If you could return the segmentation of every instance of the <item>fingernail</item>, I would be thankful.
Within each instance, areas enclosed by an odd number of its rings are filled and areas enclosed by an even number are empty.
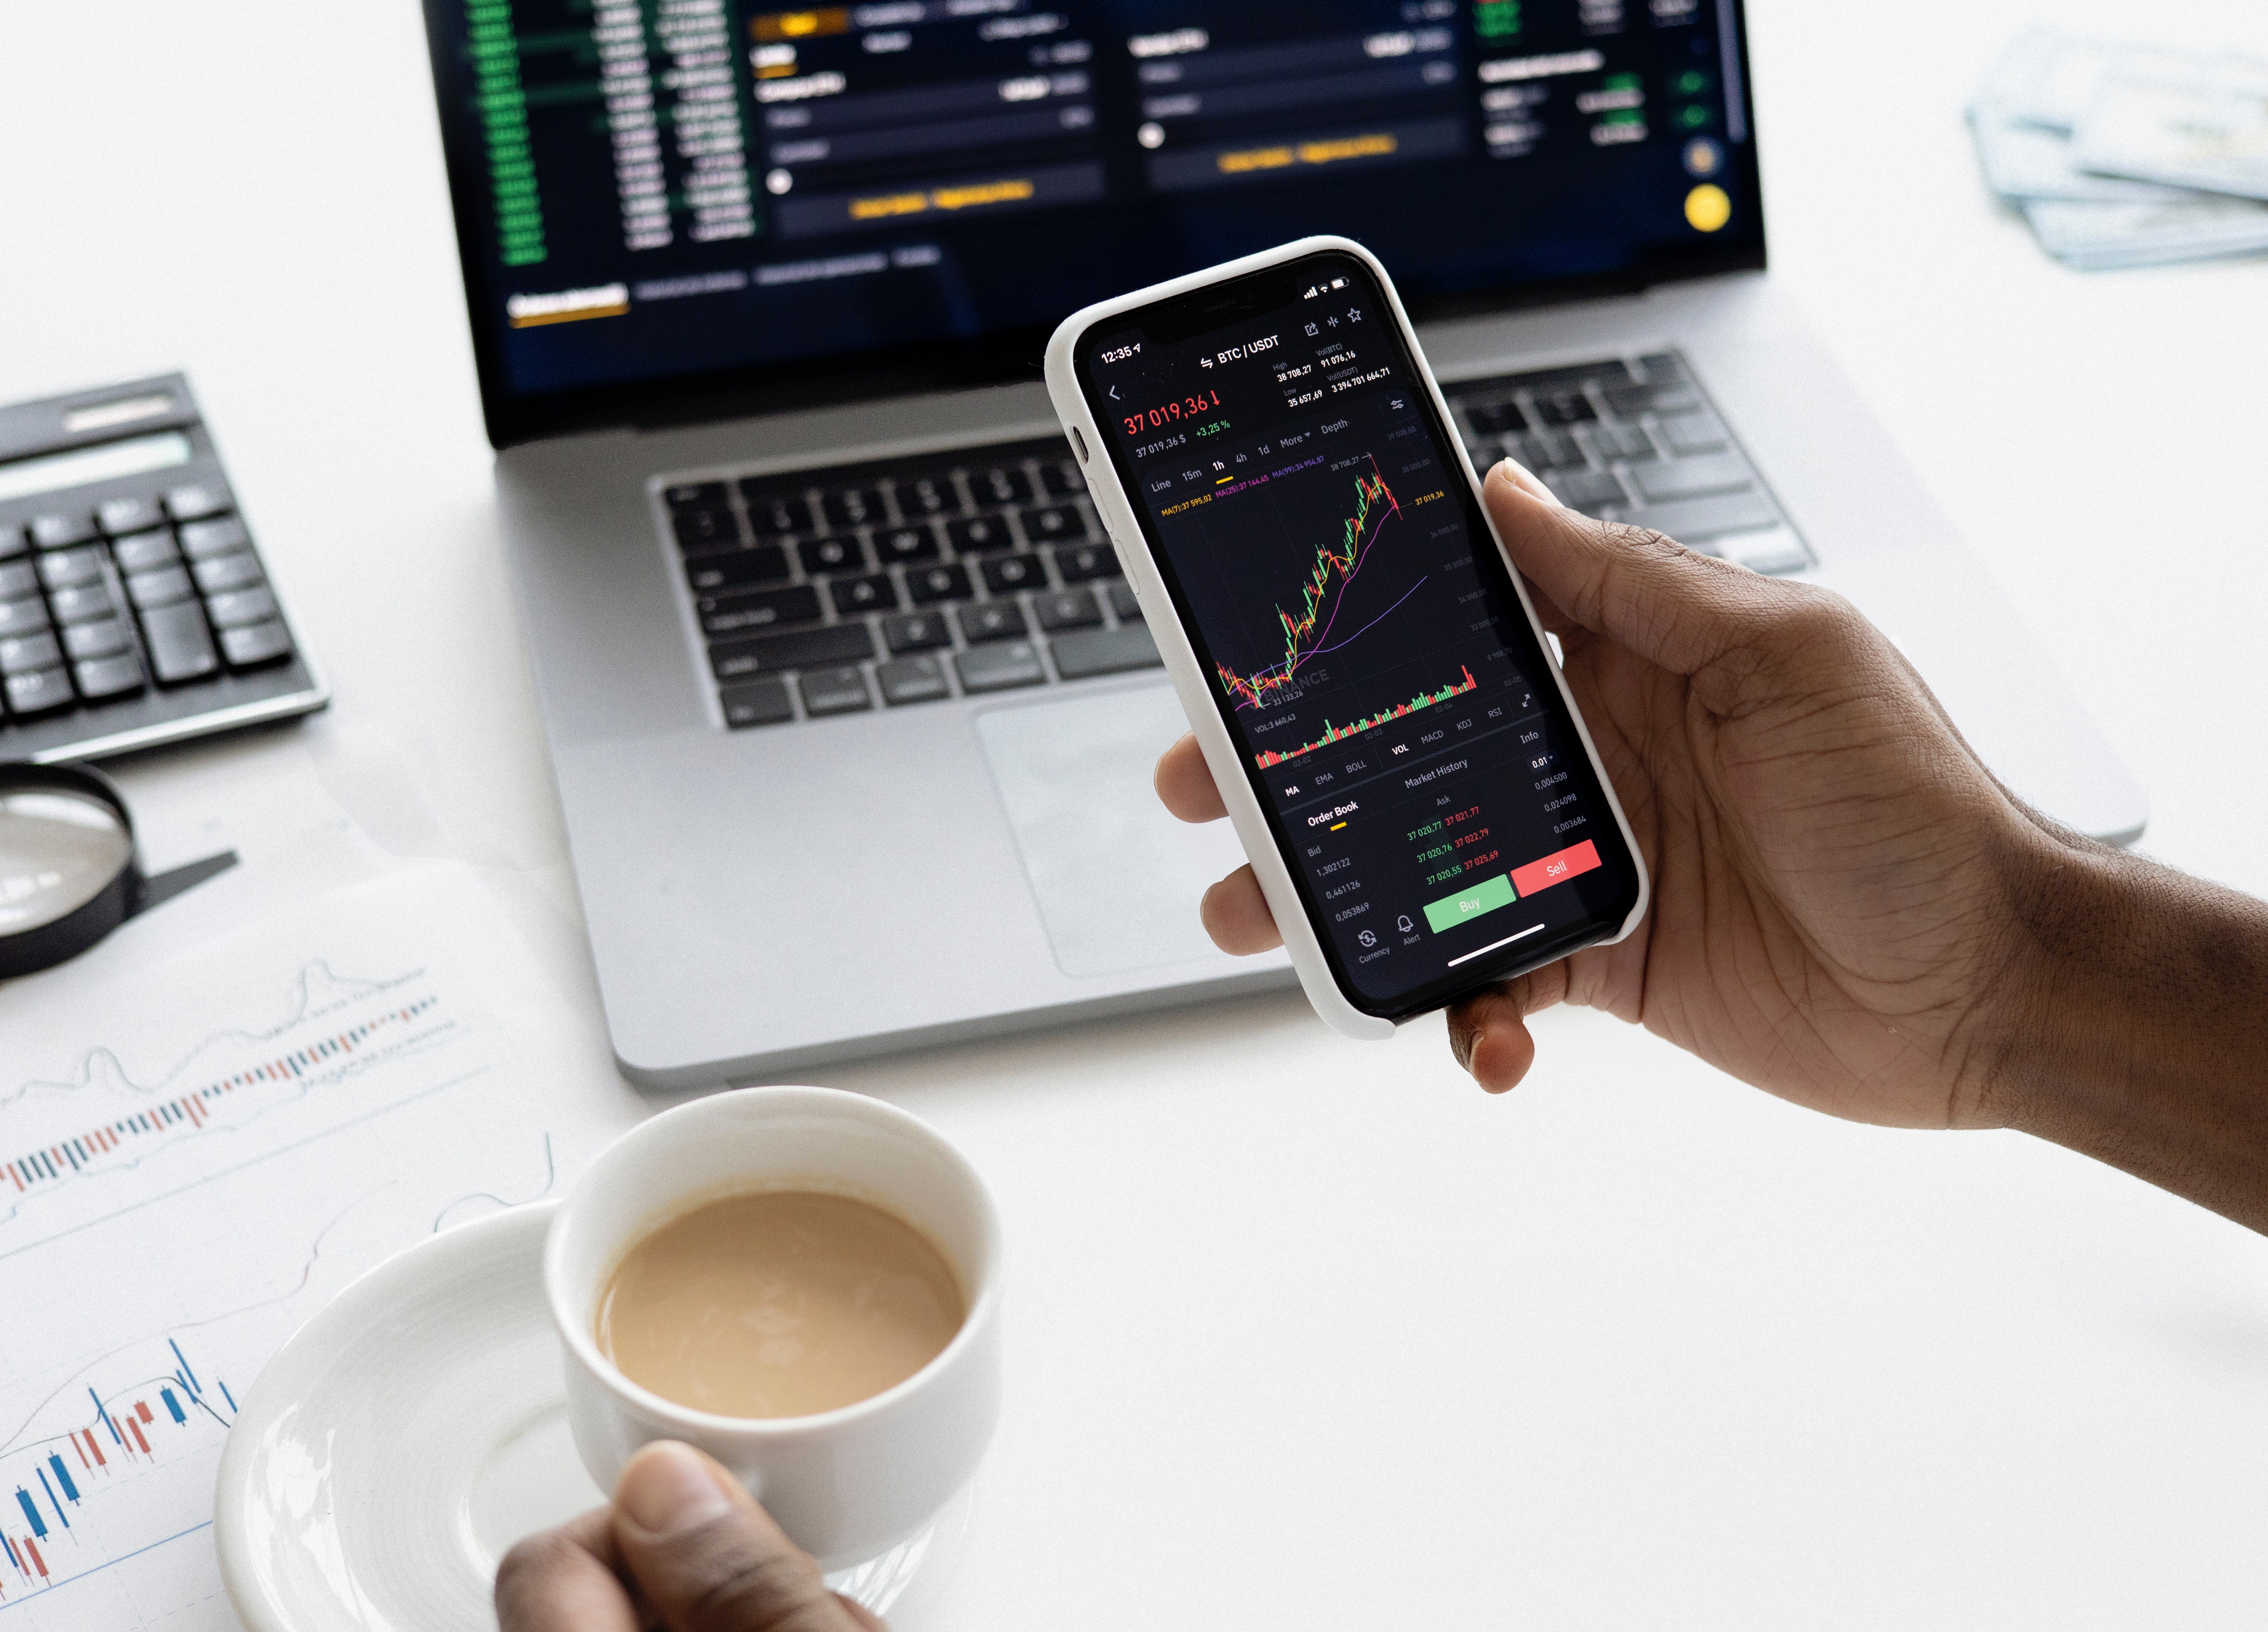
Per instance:
[[[630,1461],[617,1488],[616,1501],[624,1514],[641,1528],[653,1533],[666,1533],[697,1527],[729,1511],[732,1504],[708,1462],[688,1446],[665,1440],[646,1446]]]

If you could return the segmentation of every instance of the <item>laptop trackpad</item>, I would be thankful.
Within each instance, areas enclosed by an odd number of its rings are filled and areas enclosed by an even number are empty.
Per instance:
[[[1094,977],[1204,959],[1237,963],[1214,950],[1198,922],[1198,901],[1204,888],[1245,862],[1242,849],[1227,821],[1195,827],[1177,822],[1160,805],[1151,784],[1158,755],[1188,727],[1172,687],[1160,684],[983,712],[975,722],[1058,964],[1071,976]]]

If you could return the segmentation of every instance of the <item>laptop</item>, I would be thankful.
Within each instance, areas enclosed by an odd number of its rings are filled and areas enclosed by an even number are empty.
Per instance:
[[[1148,774],[1183,723],[1039,379],[1043,339],[1061,316],[1094,299],[1314,232],[1344,232],[1382,256],[1415,313],[1477,465],[1512,452],[1574,505],[1848,594],[1900,643],[1985,761],[2017,794],[2081,832],[2131,841],[2147,815],[2136,783],[1769,275],[1740,0],[890,0],[785,11],[731,0],[427,0],[434,73],[503,526],[615,1052],[632,1081],[667,1090],[761,1078],[816,1062],[1288,986],[1285,961],[1219,955],[1197,924],[1197,892],[1241,861],[1226,827],[1181,828],[1155,805]]]

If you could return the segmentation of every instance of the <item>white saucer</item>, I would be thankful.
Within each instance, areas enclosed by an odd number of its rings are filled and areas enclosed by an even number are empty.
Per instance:
[[[545,1201],[460,1225],[405,1251],[355,1281],[308,1322],[263,1369],[236,1420],[220,1464],[214,1530],[222,1575],[239,1614],[253,1632],[494,1632],[491,1590],[497,1559],[519,1538],[605,1503],[576,1454],[566,1422],[559,1349],[543,1294],[540,1258],[556,1202]],[[890,1607],[932,1552],[961,1539],[972,1496],[964,1489],[930,1530],[881,1558],[828,1581],[879,1614]]]

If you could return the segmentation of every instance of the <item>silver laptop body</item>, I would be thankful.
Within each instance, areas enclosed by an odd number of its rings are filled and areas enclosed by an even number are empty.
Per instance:
[[[1187,830],[1167,820],[1149,792],[1150,764],[1181,728],[1177,704],[1153,666],[1068,680],[1071,646],[1033,630],[1038,684],[972,694],[968,630],[932,653],[947,695],[893,707],[876,659],[851,664],[850,712],[793,673],[768,698],[789,717],[734,730],[704,601],[673,537],[673,494],[806,490],[806,473],[846,466],[954,471],[961,495],[1012,445],[1027,532],[1042,503],[1076,521],[1091,514],[1036,448],[1057,434],[1035,371],[1031,383],[895,396],[665,429],[602,428],[552,434],[504,448],[497,461],[501,516],[609,1027],[622,1070],[637,1084],[668,1090],[771,1077],[812,1063],[1208,999],[1292,982],[1282,954],[1234,960],[1211,951],[1196,921],[1198,890],[1241,860],[1225,825]],[[2130,774],[1767,273],[1742,270],[1425,327],[1427,353],[1462,413],[1470,401],[1475,457],[1544,445],[1483,429],[1513,423],[1572,453],[1563,480],[1613,514],[1688,521],[1689,542],[1845,592],[1899,643],[1988,765],[2020,796],[2077,830],[2124,842],[2141,833],[2147,807]],[[986,592],[1038,617],[1042,594],[1076,592],[1063,559],[1033,592]],[[1570,390],[1601,423],[1546,431],[1547,396]],[[1094,643],[1123,651],[1141,637],[1097,595]],[[1721,0],[1714,35],[1738,62],[1737,17]],[[1660,391],[1576,378],[1571,365],[1596,365]],[[889,504],[859,538],[899,518],[909,499],[884,483]],[[1615,457],[1609,432],[1647,446],[1638,465]],[[1357,210],[1315,225],[1367,239]]]

